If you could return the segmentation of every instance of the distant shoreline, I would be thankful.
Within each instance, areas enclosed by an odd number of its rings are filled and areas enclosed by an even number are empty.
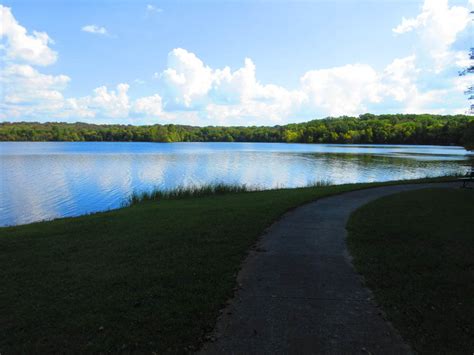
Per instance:
[[[0,122],[0,141],[42,141],[75,142],[79,141],[96,142],[247,142],[274,143],[310,143],[333,144],[386,144],[464,146],[472,145],[474,126],[474,116],[460,115],[402,114],[379,115],[365,114],[358,117],[327,118],[300,123],[271,126],[211,126],[203,127],[173,124],[141,126],[109,124],[72,123],[56,122]]]
[[[41,141],[21,140],[13,141],[0,141],[0,143],[80,143],[89,143],[112,144],[118,143],[123,144],[132,144],[136,143],[145,144],[204,144],[248,144],[282,144],[319,145],[341,147],[349,147],[351,146],[360,148],[385,147],[411,146],[416,147],[438,147],[458,149],[460,148],[465,149],[462,145],[456,145],[452,144],[448,145],[424,144],[413,144],[383,143],[312,143],[290,142],[258,142],[236,141],[231,142],[219,141],[208,142],[196,141],[186,141],[164,142],[142,141],[52,141],[54,140],[46,141]]]

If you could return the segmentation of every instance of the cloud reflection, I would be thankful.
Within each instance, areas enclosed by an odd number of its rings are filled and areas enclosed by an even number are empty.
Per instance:
[[[244,184],[266,188],[303,186],[314,181],[330,181],[336,184],[404,179],[464,172],[474,157],[458,147],[402,146],[378,146],[235,143],[184,143],[162,144],[138,143],[0,143],[0,161],[2,173],[0,177],[0,225],[22,224],[40,220],[66,216],[72,216],[119,207],[126,197],[134,191],[145,191],[156,187],[167,188],[192,184],[197,185],[216,182]]]

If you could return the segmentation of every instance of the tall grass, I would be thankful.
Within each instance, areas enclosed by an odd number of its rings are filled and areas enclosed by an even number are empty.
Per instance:
[[[201,185],[194,185],[180,186],[168,189],[156,188],[149,191],[138,192],[134,191],[123,203],[123,207],[127,207],[145,201],[179,199],[236,193],[240,193],[261,191],[269,189],[258,185],[236,184],[231,184],[220,182]],[[318,188],[338,185],[332,181],[327,179],[311,181],[305,185],[297,188]],[[415,179],[419,181],[432,179],[436,177],[441,178],[457,178],[465,175],[461,173],[449,174],[432,177],[427,175],[423,178]],[[277,190],[287,189],[290,187],[278,186],[270,189]],[[401,181],[410,181],[411,179],[398,180]]]
[[[171,189],[163,189],[157,188],[150,191],[138,192],[134,192],[130,195],[125,203],[125,206],[130,206],[140,202],[152,200],[158,200],[179,199],[195,197],[200,197],[214,195],[219,195],[231,193],[238,193],[262,190],[255,186],[250,187],[250,186],[244,184],[240,185],[236,184],[214,183],[215,184],[179,186]]]
[[[315,180],[309,183],[305,186],[303,187],[325,187],[335,185],[332,181],[328,179],[323,179],[325,180]]]
[[[194,185],[180,186],[169,189],[155,188],[150,191],[138,192],[133,192],[127,199],[123,205],[125,207],[133,205],[144,201],[159,200],[180,199],[196,197],[201,197],[215,195],[220,195],[232,193],[239,193],[260,191],[267,190],[259,185],[235,184],[220,183],[214,183],[202,185]],[[324,187],[334,185],[328,180],[315,180],[302,187]],[[283,189],[286,187],[278,187],[275,189]]]

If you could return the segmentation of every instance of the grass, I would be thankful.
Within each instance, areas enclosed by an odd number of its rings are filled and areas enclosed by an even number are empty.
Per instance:
[[[135,192],[131,194],[123,206],[126,207],[131,206],[145,201],[156,200],[164,200],[177,199],[201,197],[217,195],[255,191],[259,190],[258,187],[250,187],[246,185],[233,185],[221,183],[214,183],[216,184],[200,185],[181,186],[171,189],[164,189],[156,188],[151,191],[139,192]]]
[[[426,189],[389,196],[373,202],[356,211],[351,217],[348,226],[349,234],[348,243],[356,268],[365,278],[368,287],[373,290],[376,300],[388,317],[417,352],[425,354],[471,354],[474,350],[474,190]]]
[[[95,352],[184,352],[196,349],[207,332],[211,330],[222,306],[233,293],[235,278],[244,257],[264,229],[288,210],[309,201],[326,196],[382,184],[357,184],[237,193],[241,188],[230,188],[224,195],[221,188],[152,194],[134,199],[130,207],[81,217],[69,218],[0,229],[0,353]]]
[[[244,184],[241,185],[237,184],[213,183],[215,184],[196,185],[180,186],[170,189],[155,188],[150,191],[138,192],[133,192],[127,199],[123,205],[123,207],[129,207],[145,201],[167,200],[174,199],[193,198],[236,193],[265,191],[266,190],[258,186],[251,186]],[[307,188],[324,187],[332,185],[330,181],[324,180],[316,180],[304,186]],[[279,190],[284,190],[281,187]]]

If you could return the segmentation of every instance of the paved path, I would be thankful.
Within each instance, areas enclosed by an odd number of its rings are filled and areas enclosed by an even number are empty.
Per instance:
[[[346,234],[345,226],[351,213],[361,206],[377,198],[398,192],[429,187],[460,187],[452,184],[441,184],[402,185],[361,190],[321,199],[298,208],[286,214],[277,222],[272,225],[258,243],[257,248],[249,254],[238,277],[240,288],[219,319],[213,335],[214,341],[206,344],[201,352],[208,354],[220,353],[233,354],[273,354],[278,353],[303,354],[348,353],[403,354],[410,353],[410,349],[390,324],[384,320],[380,311],[373,303],[370,292],[364,287],[359,276],[352,267],[345,242]]]

